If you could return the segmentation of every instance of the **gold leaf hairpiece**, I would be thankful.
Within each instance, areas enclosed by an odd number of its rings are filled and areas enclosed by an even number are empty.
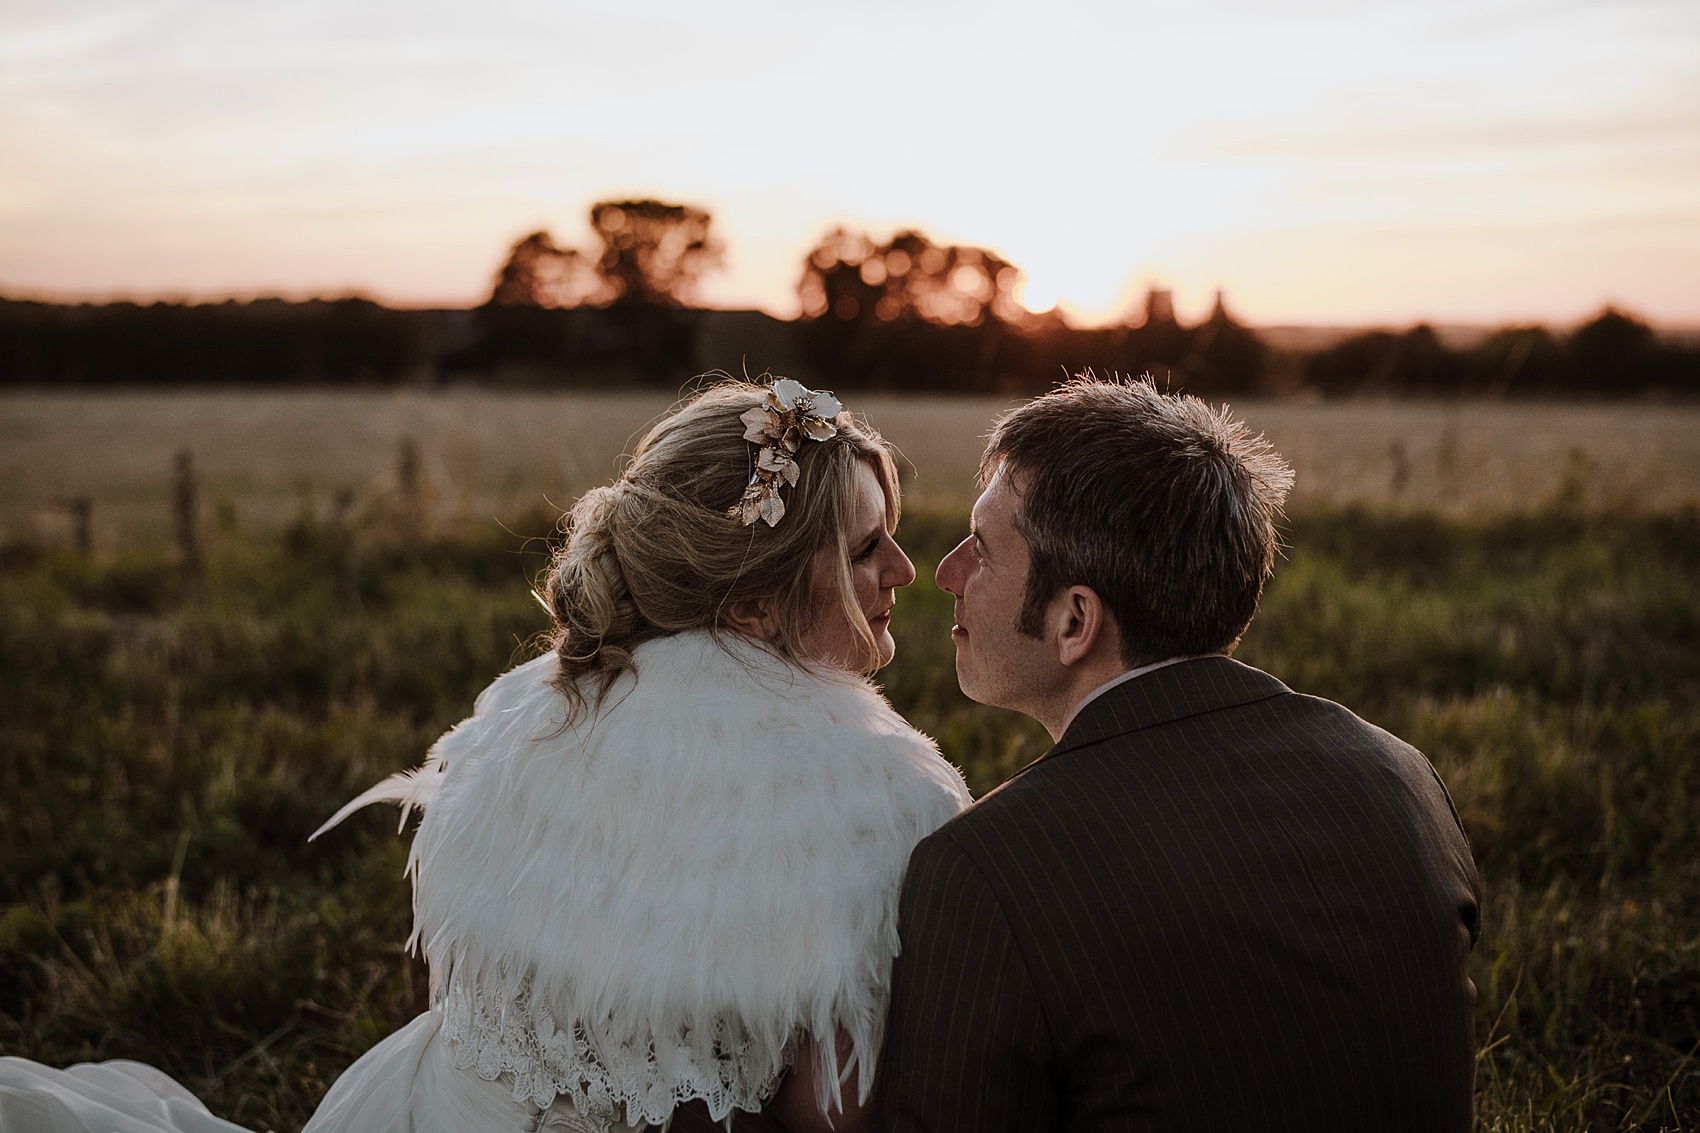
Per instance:
[[[778,492],[782,484],[796,485],[800,472],[795,456],[804,440],[823,441],[837,435],[836,419],[843,406],[829,391],[812,391],[788,377],[775,380],[762,404],[752,407],[739,418],[746,426],[745,439],[760,446],[750,480],[739,502],[729,509],[727,515],[748,527],[759,519],[774,527],[785,514],[785,505]]]

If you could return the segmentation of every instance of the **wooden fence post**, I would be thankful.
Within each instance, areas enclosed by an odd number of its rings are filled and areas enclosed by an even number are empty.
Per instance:
[[[88,495],[76,495],[63,500],[62,504],[69,514],[72,525],[73,544],[78,555],[86,559],[92,554],[92,497]]]
[[[403,437],[400,445],[397,470],[399,514],[403,531],[410,536],[420,534],[425,527],[427,507],[427,489],[420,446],[412,436]]]
[[[185,448],[176,454],[174,477],[174,511],[176,538],[183,566],[190,571],[198,570],[200,565],[200,545],[198,535],[198,484],[191,451]]]

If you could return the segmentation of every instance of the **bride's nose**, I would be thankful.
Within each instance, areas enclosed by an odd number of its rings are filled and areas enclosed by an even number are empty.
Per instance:
[[[881,578],[884,588],[893,589],[905,587],[915,581],[917,573],[911,561],[894,538],[887,541],[892,554],[889,561],[885,563]]]

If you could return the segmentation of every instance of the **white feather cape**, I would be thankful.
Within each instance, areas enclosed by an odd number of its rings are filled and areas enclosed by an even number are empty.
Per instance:
[[[970,800],[961,775],[862,678],[802,671],[738,635],[692,632],[647,643],[636,650],[637,679],[621,678],[596,714],[563,729],[564,701],[548,684],[558,669],[552,653],[499,677],[478,699],[473,716],[438,740],[421,770],[393,777],[354,800],[325,826],[374,801],[426,808],[411,854],[418,945],[430,962],[433,996],[460,1064],[490,1079],[511,1075],[515,1099],[546,1107],[563,1094],[583,1113],[660,1125],[680,1101],[702,1097],[716,1119],[767,1101],[803,1034],[816,1039],[823,1102],[857,1064],[865,1097],[881,1042],[891,962],[897,951],[896,900],[910,850]],[[837,1036],[849,1036],[852,1054],[840,1065]]]

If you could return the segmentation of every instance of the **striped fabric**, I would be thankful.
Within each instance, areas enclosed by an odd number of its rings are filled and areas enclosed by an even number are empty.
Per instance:
[[[1471,1121],[1473,989],[1465,969],[1478,930],[1478,877],[1452,804],[1428,761],[1414,749],[1330,702],[1295,694],[1273,678],[1224,657],[1172,665],[1111,690],[1087,706],[1055,748],[921,844],[912,858],[900,909],[902,941],[880,1083],[887,1130],[918,1130],[1469,1130]]]

